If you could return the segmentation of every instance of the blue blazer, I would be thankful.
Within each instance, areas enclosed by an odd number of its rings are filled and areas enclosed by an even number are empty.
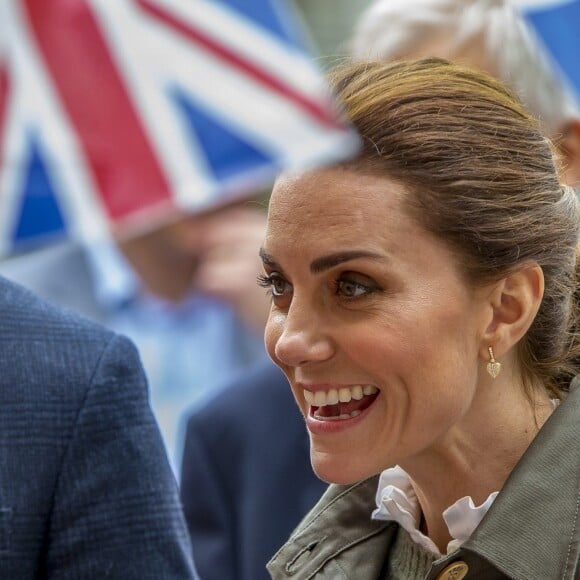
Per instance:
[[[53,580],[108,579],[185,579],[194,577],[190,548],[174,482],[164,451],[160,435],[148,405],[147,386],[136,351],[128,340],[74,315],[49,306],[24,289],[0,278],[0,577],[4,580],[48,579]]]
[[[306,429],[285,376],[271,362],[248,373],[241,379],[216,395],[208,404],[193,412],[188,421],[181,476],[181,496],[192,541],[194,558],[202,580],[264,580],[271,578],[265,568],[266,563],[288,537],[293,529],[321,496],[327,486],[313,474],[310,462],[309,445]]]

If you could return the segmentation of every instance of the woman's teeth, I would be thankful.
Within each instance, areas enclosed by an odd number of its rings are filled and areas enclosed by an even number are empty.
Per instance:
[[[314,418],[319,420],[330,421],[343,420],[353,418],[361,414],[361,411],[355,410],[348,414],[342,414],[334,416],[326,416],[320,415],[318,411],[313,414]]]
[[[329,405],[335,405],[339,403],[349,403],[352,399],[357,400],[361,400],[364,396],[375,395],[378,391],[377,387],[370,385],[357,385],[350,387],[345,387],[338,389],[331,389],[327,391],[318,391],[314,392],[304,389],[304,397],[307,404],[317,407],[323,407]],[[347,417],[353,416],[351,412]],[[343,418],[341,416],[336,418]]]

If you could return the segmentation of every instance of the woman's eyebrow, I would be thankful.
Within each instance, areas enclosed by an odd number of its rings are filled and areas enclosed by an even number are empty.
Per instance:
[[[310,266],[310,270],[313,274],[317,274],[334,267],[342,263],[359,258],[385,259],[384,255],[378,254],[373,252],[362,250],[352,250],[333,253],[313,260]],[[280,269],[280,265],[261,247],[259,253],[263,263],[274,269]]]
[[[362,250],[352,250],[333,253],[313,260],[310,266],[311,272],[315,274],[320,273],[326,270],[348,261],[360,258],[385,259],[385,255],[378,254],[373,252]]]
[[[270,267],[279,269],[279,264],[263,249],[265,248],[260,248],[259,251],[259,255],[262,260],[264,264],[270,266]]]

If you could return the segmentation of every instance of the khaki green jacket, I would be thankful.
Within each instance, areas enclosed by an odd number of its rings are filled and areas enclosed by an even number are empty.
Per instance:
[[[435,561],[426,579],[446,578],[536,580],[580,580],[580,387],[575,387],[550,417],[515,468],[487,514],[470,538],[460,549]],[[370,515],[375,505],[378,476],[351,486],[332,485],[267,566],[273,580],[382,580],[388,577],[385,564],[398,531],[397,523],[371,520]],[[444,572],[452,562],[464,562],[468,568],[467,576],[454,576]]]

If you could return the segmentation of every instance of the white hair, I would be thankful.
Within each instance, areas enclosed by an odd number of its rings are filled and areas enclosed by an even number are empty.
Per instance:
[[[351,52],[355,58],[396,60],[412,57],[438,56],[470,65],[470,57],[486,64],[481,67],[496,76],[517,94],[528,108],[540,121],[545,131],[554,138],[562,130],[569,120],[580,115],[578,107],[571,93],[554,71],[554,67],[529,26],[518,10],[506,0],[376,0],[363,14],[356,27],[351,43]]]

